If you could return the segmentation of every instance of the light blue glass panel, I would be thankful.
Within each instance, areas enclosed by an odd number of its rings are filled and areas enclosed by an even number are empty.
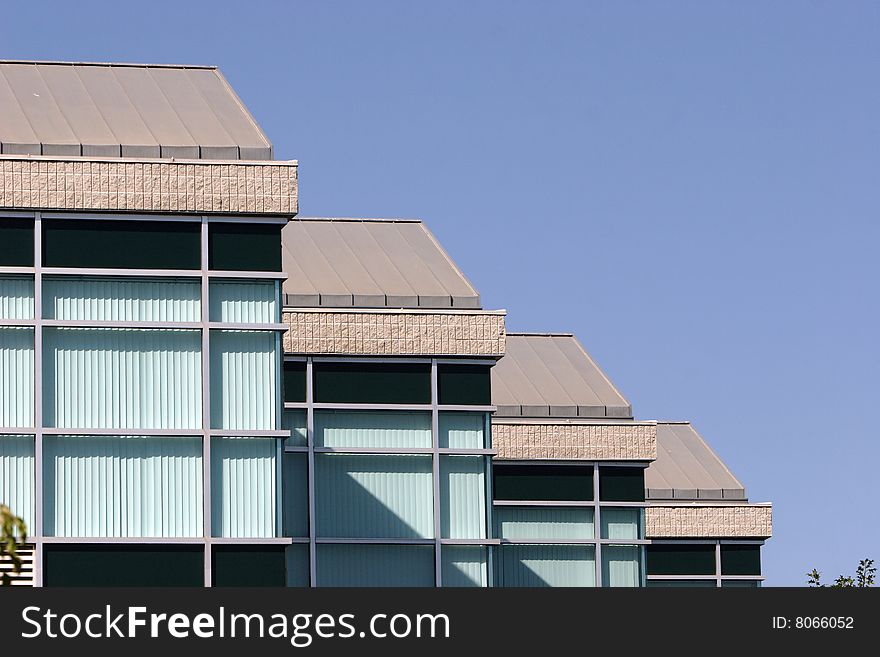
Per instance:
[[[498,506],[493,511],[497,537],[510,540],[530,539],[543,540],[576,539],[592,539],[594,535],[594,513],[592,508],[570,507],[516,507]]]
[[[486,462],[482,456],[441,456],[440,461],[441,517],[442,538],[460,538],[473,539],[486,537],[487,514],[485,474]]]
[[[642,508],[612,508],[602,506],[600,513],[602,529],[601,535],[602,539],[621,540],[630,540],[643,538],[641,528]]]
[[[237,538],[267,538],[277,536],[276,517],[276,481],[277,441],[273,438],[263,438],[213,437],[211,444],[211,456],[212,478],[211,483],[212,531],[214,536]]]
[[[209,316],[211,322],[240,323],[274,323],[278,321],[278,294],[276,281],[224,281],[212,280],[210,283]]]
[[[276,430],[276,411],[278,403],[279,361],[276,335],[271,332],[249,331],[223,331],[211,330],[211,406],[212,428],[238,430]]]
[[[34,331],[29,328],[0,328],[0,427],[34,427]]]
[[[0,281],[0,320],[25,320],[34,318],[34,281],[32,276],[1,276]]]
[[[201,342],[199,330],[97,329],[45,328],[43,332],[43,368],[44,422],[46,427],[69,428],[146,429],[201,429],[202,418],[201,371]]]
[[[286,586],[304,588],[310,585],[309,578],[310,574],[309,553],[309,546],[304,544],[293,544],[286,547],[285,553],[286,559]]]
[[[284,535],[294,537],[307,537],[309,528],[308,517],[308,494],[307,453],[286,453],[284,457],[282,492],[284,501]]]
[[[640,565],[642,548],[638,546],[602,545],[603,585],[607,587],[637,587],[641,585]]]
[[[364,545],[342,544],[318,544],[317,549],[317,585],[323,587],[431,587],[435,585],[434,566],[434,547],[429,545]]]
[[[595,586],[595,550],[594,546],[576,545],[502,545],[498,551],[496,586],[511,587],[588,587]]]
[[[442,567],[442,587],[488,587],[487,547],[483,546],[461,545],[443,545],[441,549]]]
[[[315,411],[315,447],[329,447],[338,448],[351,447],[396,448],[430,448],[432,443],[431,432],[431,414],[426,412],[328,411]]]
[[[473,413],[443,412],[439,415],[439,447],[444,448],[469,449],[481,449],[486,448],[485,428],[487,415],[483,413]]]
[[[197,438],[167,437],[65,436],[44,436],[45,534],[51,536],[78,537],[189,537],[202,535],[203,525],[201,440]]]
[[[34,436],[0,435],[0,504],[5,504],[16,515],[24,520],[28,534],[32,534],[34,530],[35,503]]]
[[[69,320],[161,322],[201,322],[200,283],[197,279],[83,277],[44,277],[43,282],[43,315],[44,319]]]
[[[418,455],[361,455],[324,453],[315,455],[316,528],[318,536],[332,538],[433,538],[433,494],[431,457]]]
[[[307,423],[305,410],[295,410],[289,409],[283,411],[282,420],[282,429],[289,430],[291,433],[290,437],[286,439],[285,444],[291,446],[303,447],[307,446]]]

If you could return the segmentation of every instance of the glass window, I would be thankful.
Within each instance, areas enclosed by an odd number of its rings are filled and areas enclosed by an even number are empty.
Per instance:
[[[7,505],[15,514],[24,520],[28,534],[34,534],[35,499],[35,484],[34,437],[19,435],[0,435],[0,503]]]
[[[238,223],[226,222],[211,222],[209,226],[209,261],[211,270],[220,271],[257,271],[278,272],[282,271],[281,256],[281,224]]]
[[[647,571],[649,575],[714,575],[716,571],[714,544],[660,544],[656,543],[647,546]]]
[[[308,462],[306,453],[286,453],[284,457],[282,492],[284,499],[284,514],[283,523],[285,536],[296,537],[307,537],[309,533],[308,502]]]
[[[200,269],[201,241],[201,227],[199,222],[177,221],[173,222],[116,220],[107,221],[62,219],[43,221],[43,266],[50,267],[140,269]]]
[[[284,546],[248,545],[215,545],[212,549],[212,585],[218,587],[282,587],[286,585],[286,558]]]
[[[754,544],[721,544],[721,571],[723,575],[761,575],[760,556],[760,545]]]
[[[432,444],[432,429],[431,414],[427,412],[416,412],[394,411],[385,412],[369,411],[314,411],[315,446],[339,448],[353,447],[388,448],[430,448]]]
[[[284,398],[285,402],[306,402],[306,363],[298,361],[285,361],[283,365],[284,379],[283,378]]]
[[[201,360],[201,334],[194,330],[97,329],[47,328],[43,331],[43,368],[44,422],[46,427],[71,428],[165,429],[194,429],[202,427]]]
[[[212,531],[214,536],[240,538],[263,538],[276,536],[276,485],[277,441],[273,438],[261,438],[213,437],[211,441],[211,477]]]
[[[602,528],[601,535],[602,539],[622,540],[639,539],[643,537],[642,527],[642,510],[638,508],[620,508],[602,507],[600,512]]]
[[[22,218],[0,217],[0,266],[15,267],[34,267],[34,220],[29,218]]]
[[[81,537],[185,537],[201,536],[203,531],[201,439],[180,437],[43,436],[45,501],[44,533],[48,536]]]
[[[310,573],[309,546],[304,544],[294,544],[286,546],[285,552],[286,564],[286,586],[290,587],[305,588],[310,586]]]
[[[211,330],[210,334],[211,352],[211,427],[217,429],[248,430],[276,430],[276,411],[278,402],[276,391],[279,362],[277,335],[271,332]]]
[[[495,463],[493,470],[493,483],[494,499],[499,500],[530,501],[593,501],[593,466],[539,465],[503,465]]]
[[[396,363],[385,363],[315,362],[314,367],[315,402],[323,403],[423,404],[431,404],[431,381],[429,364]]]
[[[758,588],[761,586],[761,582],[757,580],[722,580],[721,584],[722,588]]]
[[[443,545],[441,549],[442,569],[442,587],[488,587],[488,572],[487,547],[478,545]]]
[[[650,588],[716,588],[716,580],[710,580],[653,580],[649,579],[645,585]]]
[[[641,548],[637,546],[615,545],[602,545],[603,587],[639,587],[641,582],[640,566],[641,560]]]
[[[488,415],[484,413],[443,412],[439,414],[439,447],[444,448],[467,449],[483,449],[487,447],[486,440],[486,426]]]
[[[279,321],[278,310],[278,291],[276,281],[230,280],[211,280],[210,285],[209,319],[213,322],[238,323],[274,323]]]
[[[318,544],[317,549],[317,585],[324,587],[431,587],[435,585],[434,559],[434,548],[430,545],[392,545]]]
[[[491,396],[490,366],[472,365],[439,364],[438,369],[438,400],[441,405],[491,405]]]
[[[0,281],[0,320],[25,320],[34,318],[34,280],[32,276],[1,276]]]
[[[595,586],[595,548],[591,545],[500,545],[496,562],[496,586],[511,587],[588,587]]]
[[[290,437],[286,439],[285,446],[307,447],[307,415],[305,410],[293,409],[288,409],[283,411],[282,420],[282,429],[290,430]]]
[[[204,583],[204,548],[200,545],[45,545],[44,550],[44,585],[50,587],[133,587],[202,587]]]
[[[607,501],[641,502],[645,500],[644,468],[616,467],[600,467],[599,471],[600,481],[600,500]]]
[[[34,332],[32,328],[0,328],[0,427],[34,427]]]
[[[167,322],[201,322],[200,297],[200,283],[198,279],[84,277],[75,276],[45,277],[43,281],[42,315],[45,319],[62,320]]]
[[[594,535],[594,512],[592,508],[578,507],[512,507],[503,506],[495,508],[493,513],[497,529],[496,533],[499,538],[511,540],[523,540],[532,539],[545,540],[576,539],[592,539]]]
[[[327,454],[315,454],[315,484],[317,536],[332,538],[430,538],[434,536],[433,509],[432,460],[430,456],[404,455]]]
[[[440,456],[441,537],[446,538],[471,539],[486,538],[487,513],[485,472],[487,463],[485,457],[477,456]]]

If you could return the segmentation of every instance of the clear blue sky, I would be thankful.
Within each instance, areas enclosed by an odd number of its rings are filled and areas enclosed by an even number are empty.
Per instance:
[[[299,159],[303,215],[422,217],[480,290],[487,308],[508,308],[511,330],[574,331],[629,399],[640,418],[690,419],[746,484],[752,501],[774,501],[774,536],[765,549],[767,584],[798,585],[813,565],[830,575],[853,570],[860,556],[880,557],[878,470],[880,218],[880,4],[873,2],[387,2],[16,2],[4,7],[0,58],[16,58],[218,64],[275,144],[277,157]]]

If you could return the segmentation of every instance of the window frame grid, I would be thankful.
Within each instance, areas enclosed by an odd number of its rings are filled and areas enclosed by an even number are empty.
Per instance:
[[[23,212],[1,211],[1,217],[34,219],[34,263],[32,267],[0,266],[0,276],[31,276],[34,284],[33,318],[0,320],[0,327],[32,328],[34,337],[34,427],[0,427],[0,439],[5,435],[32,435],[34,440],[34,526],[28,528],[28,544],[34,547],[33,577],[36,588],[43,585],[43,544],[204,544],[204,585],[210,588],[212,579],[211,546],[217,544],[264,545],[301,543],[309,539],[293,539],[282,536],[280,505],[283,500],[281,472],[284,442],[289,433],[280,429],[283,409],[280,372],[284,358],[281,335],[290,328],[281,322],[282,305],[281,285],[288,275],[282,272],[213,270],[209,268],[209,224],[223,222],[275,224],[287,224],[287,218],[195,215],[94,214],[71,212]],[[192,537],[57,537],[44,535],[45,482],[44,477],[43,435],[116,435],[202,437],[203,496],[203,535]],[[201,334],[202,410],[201,428],[185,430],[131,429],[60,429],[44,427],[43,400],[43,327],[82,328],[174,329],[200,330]],[[166,269],[61,267],[44,267],[42,253],[43,219],[93,220],[98,221],[187,222],[200,224],[200,269]],[[45,319],[43,309],[43,275],[50,277],[97,277],[135,279],[180,278],[198,281],[200,285],[200,322],[182,322],[70,320]],[[210,428],[210,333],[212,329],[274,332],[277,362],[275,424],[278,429],[262,431],[220,430]],[[276,444],[276,536],[268,538],[228,538],[211,536],[211,438],[223,436],[275,438]],[[276,311],[273,323],[226,323],[210,321],[209,312],[210,281],[224,279],[257,279],[275,282]]]
[[[761,583],[767,579],[764,575],[722,575],[721,550],[721,545],[752,545],[763,546],[766,541],[755,539],[651,539],[648,544],[657,545],[710,545],[714,546],[715,573],[703,575],[646,575],[646,581],[714,581],[716,588],[722,588],[724,581],[744,581]]]

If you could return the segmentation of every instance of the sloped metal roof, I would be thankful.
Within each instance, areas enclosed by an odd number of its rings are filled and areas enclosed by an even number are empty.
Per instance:
[[[632,418],[632,407],[572,334],[528,334],[508,333],[506,354],[492,369],[492,388],[493,404],[498,407],[497,416],[547,417]]]
[[[268,160],[273,158],[272,145],[216,67],[53,62],[0,61],[0,153],[9,154],[110,157],[246,160]]]
[[[697,432],[691,424],[686,422],[657,423],[657,458],[648,468],[645,475],[647,498],[655,500],[747,500],[745,488]]]
[[[412,220],[325,218],[294,218],[282,230],[282,250],[283,268],[288,277],[283,286],[286,307],[336,307],[449,308],[480,308],[479,294],[421,221]]]

